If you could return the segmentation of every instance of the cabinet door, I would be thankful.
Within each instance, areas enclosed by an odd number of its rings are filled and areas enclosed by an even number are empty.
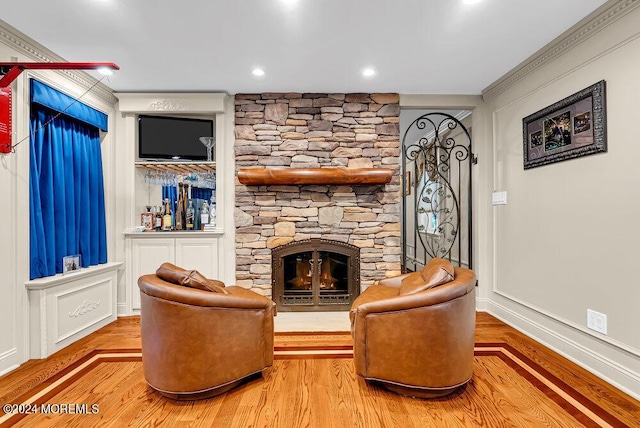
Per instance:
[[[200,237],[196,238],[176,238],[176,265],[188,269],[193,269],[197,270],[207,278],[217,279],[218,275],[218,239],[214,238],[205,238]]]
[[[133,239],[131,244],[132,254],[132,264],[131,268],[132,284],[132,309],[140,310],[140,295],[136,280],[142,275],[154,273],[161,264],[165,262],[174,263],[175,257],[175,244],[174,239],[170,238],[163,239],[153,238],[147,239]]]

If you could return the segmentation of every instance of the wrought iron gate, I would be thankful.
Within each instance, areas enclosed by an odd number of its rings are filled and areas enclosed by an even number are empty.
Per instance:
[[[403,219],[402,226],[402,266],[403,272],[417,269],[434,257],[449,259],[454,265],[472,267],[472,165],[478,162],[472,151],[470,133],[458,118],[444,112],[425,113],[412,122],[403,135],[402,146],[403,191],[402,206]]]

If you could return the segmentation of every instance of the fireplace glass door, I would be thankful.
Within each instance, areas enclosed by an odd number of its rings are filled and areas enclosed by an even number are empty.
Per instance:
[[[291,249],[280,256],[279,251],[274,251],[273,257],[274,281],[274,299],[281,310],[341,310],[348,309],[357,291],[359,280],[354,264],[359,263],[357,256],[341,249],[337,251],[327,248],[313,248],[311,244],[296,251]],[[322,305],[327,307],[319,309]]]

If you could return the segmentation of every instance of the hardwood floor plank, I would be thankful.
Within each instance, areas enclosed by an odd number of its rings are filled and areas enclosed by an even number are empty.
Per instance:
[[[557,404],[549,399],[545,394],[536,388],[532,388],[530,383],[497,357],[478,358],[474,359],[474,378],[478,380],[491,397],[491,401],[500,408],[500,415],[505,423],[516,426],[564,427],[577,425],[577,421],[569,415],[565,414]],[[553,419],[549,419],[549,415],[554,415]],[[498,421],[493,421],[494,425]]]
[[[179,402],[166,399],[147,385],[144,379],[139,351],[139,326],[137,317],[121,319],[45,360],[34,360],[0,379],[0,401],[4,404],[39,394],[44,402],[51,404],[71,403],[98,404],[101,412],[93,415],[30,415],[17,422],[14,426],[35,427],[61,426],[138,427],[160,426],[273,427],[466,427],[470,426],[511,427],[635,426],[640,417],[640,403],[572,363],[487,314],[478,313],[477,321],[477,355],[474,360],[474,375],[466,387],[447,397],[429,400],[415,399],[398,395],[356,376],[351,358],[315,358],[279,359],[259,377],[219,397],[193,402]],[[349,334],[306,333],[301,335],[276,335],[275,346],[294,353],[317,352],[324,347],[350,348],[352,342]]]

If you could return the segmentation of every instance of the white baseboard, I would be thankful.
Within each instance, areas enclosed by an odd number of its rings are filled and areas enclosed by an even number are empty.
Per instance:
[[[119,317],[131,315],[128,312],[127,304],[125,303],[118,303],[117,306],[117,316]]]
[[[640,399],[640,374],[629,367],[623,366],[613,359],[603,355],[559,333],[560,328],[554,329],[536,322],[505,306],[487,299],[477,299],[476,306],[479,310],[487,312],[531,338],[575,363],[636,399]],[[611,346],[611,353],[624,353],[625,351]],[[619,359],[628,358],[628,353]],[[553,324],[558,322],[554,320],[549,321]]]
[[[17,348],[12,348],[0,354],[0,368],[2,368],[0,371],[0,377],[7,373],[14,370],[20,366],[20,364],[12,364],[10,360],[14,357],[17,353]],[[5,364],[9,364],[6,366],[5,368]]]
[[[1,371],[0,372],[0,377],[1,377],[16,369],[20,367],[20,365],[19,364],[15,364],[13,365],[8,367]]]
[[[483,312],[488,312],[487,308],[488,304],[487,305],[488,300],[484,298],[482,298],[476,297],[476,311]]]

